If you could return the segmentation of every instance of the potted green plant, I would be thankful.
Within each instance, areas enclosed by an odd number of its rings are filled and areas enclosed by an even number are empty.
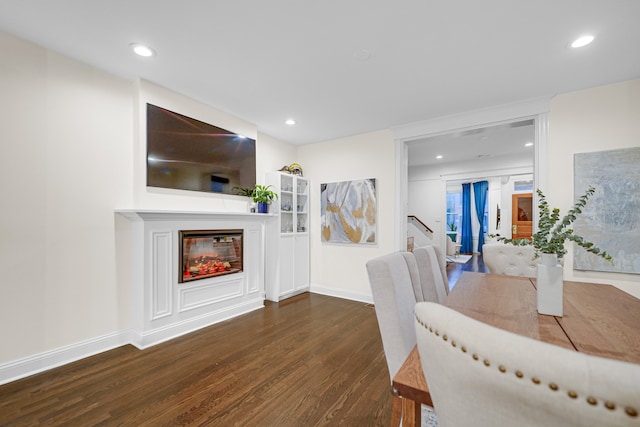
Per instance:
[[[531,240],[527,239],[511,239],[497,236],[497,240],[509,244],[520,246],[531,245],[535,248],[536,258],[541,256],[541,261],[537,267],[536,279],[537,299],[537,308],[539,313],[557,316],[563,316],[563,267],[557,263],[566,253],[565,243],[570,240],[588,252],[601,257],[606,260],[612,262],[612,257],[605,251],[597,247],[591,242],[576,234],[571,226],[586,205],[587,201],[595,192],[595,188],[591,186],[578,200],[561,220],[559,208],[550,209],[544,195],[540,189],[536,190],[539,200],[539,212],[538,231],[533,235]]]
[[[258,206],[258,213],[268,213],[268,206],[270,203],[278,198],[278,194],[270,189],[273,185],[264,185],[256,184],[254,188],[251,196],[254,202],[256,202]]]
[[[452,242],[454,242],[455,243],[457,239],[457,226],[454,224],[456,223],[449,223],[448,225],[447,223],[448,231],[446,234],[451,238]]]
[[[532,236],[532,240],[526,239],[512,239],[498,236],[497,240],[506,243],[518,246],[533,245],[536,250],[536,257],[543,255],[555,255],[559,260],[566,254],[565,241],[572,241],[592,254],[599,256],[608,261],[612,261],[612,257],[607,252],[602,250],[580,236],[575,234],[574,230],[570,227],[585,206],[589,197],[593,195],[595,191],[594,187],[590,186],[588,190],[578,200],[560,221],[560,212],[558,208],[550,209],[544,195],[541,190],[537,189],[536,191],[539,198],[539,212],[538,231]]]
[[[250,188],[234,186],[233,188],[236,192],[239,195],[247,197],[253,197],[254,188]]]

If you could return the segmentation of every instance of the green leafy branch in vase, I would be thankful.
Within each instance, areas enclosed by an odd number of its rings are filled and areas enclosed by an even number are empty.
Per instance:
[[[582,209],[586,206],[588,200],[595,192],[595,188],[590,186],[563,218],[560,221],[560,212],[558,208],[549,209],[547,200],[541,190],[537,189],[536,191],[539,198],[539,212],[538,231],[532,236],[532,240],[526,239],[511,239],[503,237],[497,237],[497,240],[509,244],[520,246],[533,245],[536,250],[536,259],[541,253],[548,254],[556,254],[558,258],[562,258],[566,254],[565,243],[568,240],[573,242],[587,251],[608,261],[613,263],[613,258],[605,251],[597,247],[591,242],[576,234],[570,226],[576,220],[578,215],[582,213]]]

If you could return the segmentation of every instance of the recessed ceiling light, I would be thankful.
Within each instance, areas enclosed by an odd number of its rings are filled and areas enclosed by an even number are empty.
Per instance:
[[[295,120],[291,119],[289,119],[284,122],[288,125],[292,125],[291,126],[296,124]]]
[[[150,57],[155,55],[156,53],[153,49],[147,46],[141,44],[135,43],[130,44],[130,45],[132,49],[137,55],[145,57]]]
[[[437,154],[436,159],[441,159],[444,157],[442,155],[438,155]]]
[[[354,58],[358,61],[364,62],[365,61],[369,60],[371,57],[371,53],[369,50],[363,49],[362,50],[356,51],[354,54]]]
[[[589,44],[594,40],[594,36],[590,35],[583,35],[571,43],[571,47],[574,48],[578,48],[583,47]]]
[[[534,145],[533,142],[528,142],[523,145],[526,147],[530,147]]]

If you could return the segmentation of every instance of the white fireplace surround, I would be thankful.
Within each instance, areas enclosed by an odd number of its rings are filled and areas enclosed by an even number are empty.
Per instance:
[[[265,296],[264,256],[265,252],[265,229],[267,221],[274,219],[272,215],[230,212],[193,212],[138,210],[116,210],[117,214],[127,219],[118,232],[121,243],[129,245],[128,255],[119,258],[120,269],[129,273],[132,299],[132,324],[130,340],[133,345],[142,349],[207,326],[263,307]],[[243,229],[243,272],[182,283],[178,282],[179,230],[210,230]]]

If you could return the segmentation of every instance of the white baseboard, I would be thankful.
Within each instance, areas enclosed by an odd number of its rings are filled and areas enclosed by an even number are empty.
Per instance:
[[[4,384],[79,360],[106,351],[128,344],[128,331],[123,331],[105,335],[49,351],[8,362],[0,365],[0,385]]]
[[[346,291],[342,289],[328,287],[315,284],[312,283],[310,286],[310,292],[330,296],[351,300],[367,303],[373,304],[373,298],[371,293],[363,293],[350,291]]]
[[[143,333],[136,331],[131,331],[130,336],[130,343],[141,350],[206,327],[238,316],[264,307],[264,299],[255,299],[227,308],[172,324],[163,328],[159,328]]]
[[[36,374],[128,344],[133,345],[141,350],[191,332],[264,307],[264,300],[254,300],[230,308],[226,310],[192,319],[144,334],[131,330],[120,331],[94,338],[56,349],[0,364],[0,385]],[[367,303],[373,303],[372,294],[347,291],[341,289],[311,284],[309,292],[335,297]]]
[[[121,331],[94,338],[49,351],[8,362],[0,365],[0,385],[4,384],[39,373],[128,344],[132,344],[138,348],[143,349],[231,318],[264,307],[263,299],[251,301],[208,315],[192,319],[161,329],[152,331],[143,335],[136,331],[130,330]]]

